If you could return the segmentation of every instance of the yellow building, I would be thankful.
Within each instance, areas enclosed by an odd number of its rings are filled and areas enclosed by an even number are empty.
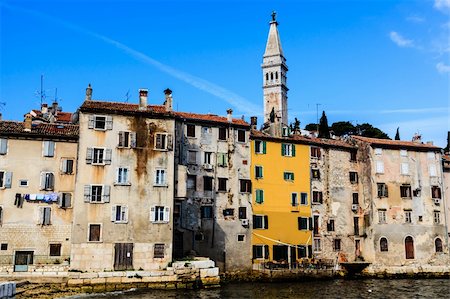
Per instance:
[[[259,131],[253,130],[252,135],[251,147],[252,157],[251,176],[252,180],[253,231],[252,235],[253,263],[257,264],[268,262],[286,264],[295,262],[312,255],[312,227],[310,197],[310,169],[309,165],[310,155],[310,148],[301,136],[283,137],[274,137]]]

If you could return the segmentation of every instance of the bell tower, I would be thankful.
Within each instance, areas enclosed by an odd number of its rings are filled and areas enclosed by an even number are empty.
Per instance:
[[[278,23],[276,20],[276,12],[273,12],[265,51],[263,58],[262,68],[263,78],[264,110],[264,123],[271,119],[279,125],[288,125],[287,104],[287,79],[286,74],[288,70],[281,46],[281,43],[277,27]]]

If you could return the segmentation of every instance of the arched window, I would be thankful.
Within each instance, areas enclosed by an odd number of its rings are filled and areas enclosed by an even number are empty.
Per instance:
[[[275,79],[278,80],[278,72],[275,72]]]
[[[409,236],[405,238],[405,251],[406,259],[414,259],[414,242],[412,237],[410,236]]]
[[[270,76],[272,81],[273,79],[273,73],[271,71],[271,75]]]
[[[266,73],[266,81],[270,80],[269,79],[269,75],[270,74]]]
[[[386,238],[384,237],[383,236],[380,240],[380,251],[383,252],[387,252],[388,250],[388,242]]]
[[[443,252],[442,241],[440,238],[436,238],[435,241],[435,252]]]

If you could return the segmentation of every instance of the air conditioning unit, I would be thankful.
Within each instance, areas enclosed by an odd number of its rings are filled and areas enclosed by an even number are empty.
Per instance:
[[[351,206],[352,211],[357,211],[359,207],[359,205],[357,204],[352,204],[352,208]]]
[[[203,167],[205,170],[212,170],[213,169],[213,165],[211,164],[204,164]]]
[[[241,222],[242,226],[248,226],[249,224],[249,219],[241,219]]]
[[[440,205],[440,199],[439,198],[435,198],[434,200],[434,204],[436,205]]]

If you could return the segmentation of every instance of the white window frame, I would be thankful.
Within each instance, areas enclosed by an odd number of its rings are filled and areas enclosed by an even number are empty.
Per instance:
[[[265,258],[269,253],[266,254],[265,249],[266,245],[262,244],[256,244],[252,246],[260,247],[261,249],[262,256],[260,257],[255,257],[256,260],[265,260]]]
[[[74,174],[75,162],[75,158],[61,158],[61,165],[60,170],[62,174]],[[72,161],[72,168],[70,172],[68,170],[68,161]]]
[[[150,221],[153,223],[169,223],[170,221],[170,207],[166,206],[152,206],[150,209]],[[159,218],[163,217],[162,218],[162,219]]]
[[[313,252],[321,252],[322,250],[322,245],[321,238],[313,238]]]
[[[127,167],[118,167],[116,173],[116,180],[115,185],[131,185],[130,180],[130,176],[129,178],[130,173],[130,169]]]
[[[45,171],[40,173],[40,190],[54,190],[55,188],[55,180],[56,178],[54,173],[52,172]],[[51,187],[48,180],[51,177],[52,177],[52,182]],[[50,175],[52,176],[48,176],[49,175]]]
[[[19,187],[25,188],[29,186],[29,180],[27,179],[19,179]],[[22,184],[22,182],[25,182],[25,184]]]
[[[56,148],[56,142],[51,140],[44,140],[42,143],[42,149],[43,149],[42,153],[43,157],[46,157],[51,158],[55,156]],[[53,146],[50,146],[51,145]]]
[[[113,121],[112,116],[106,115],[89,115],[89,119],[88,128],[100,131],[112,130],[112,123]],[[104,126],[102,127],[97,127],[97,122],[98,122],[100,118],[104,118]]]
[[[11,188],[12,184],[12,172],[9,172],[4,170],[0,170],[0,174],[2,174],[0,177],[1,177],[0,182],[0,189]]]
[[[293,149],[293,144],[289,143],[284,143],[283,152],[283,156],[292,157]]]
[[[208,165],[212,164],[213,158],[212,159],[213,153],[211,152],[204,152],[204,164],[210,164]]]
[[[300,200],[300,205],[307,206],[308,204],[308,193],[304,192],[299,193],[300,197],[299,196]],[[306,195],[306,199],[305,203],[302,202],[303,196],[304,193]]]
[[[440,211],[433,211],[433,214],[434,224],[441,224],[440,217]]]
[[[106,148],[98,147],[92,147],[92,165],[105,165],[106,163],[105,164],[106,159],[105,158],[106,152]],[[100,151],[102,152],[102,156],[101,161],[100,161],[99,157],[96,157],[96,152],[98,152]],[[98,153],[97,156],[99,156]],[[97,161],[97,162],[94,161],[98,160]]]
[[[128,223],[128,206],[124,205],[113,205],[111,208],[111,221],[115,223]],[[119,216],[119,219],[117,219],[118,217],[116,216]]]
[[[383,174],[384,172],[384,162],[382,161],[376,161],[376,173],[379,174]]]
[[[94,204],[99,204],[106,203],[110,202],[110,196],[111,198],[110,191],[110,187],[109,185],[99,184],[92,184],[88,185],[85,185],[84,188],[85,188],[84,193],[84,202]],[[94,202],[93,197],[93,191],[94,187],[101,187],[100,200],[100,201],[95,200]],[[96,197],[98,196],[97,194]]]
[[[168,149],[168,135],[170,134],[166,133],[158,132],[159,133],[155,133],[154,140],[154,150],[163,151],[167,151]],[[158,136],[164,136],[161,143],[162,143],[160,147],[157,147],[157,142]]]
[[[59,204],[60,208],[72,208],[73,200],[73,194],[70,192],[61,192],[59,196]],[[66,193],[67,194],[69,195],[69,200],[70,204],[68,205],[67,206],[67,202],[63,202]]]
[[[255,140],[255,154],[264,154],[264,142],[266,141],[260,140]]]
[[[387,221],[386,212],[388,212],[384,209],[378,209],[377,213],[378,215],[378,223],[381,224],[385,224],[387,223],[386,219]]]
[[[154,186],[167,186],[167,169],[163,168],[157,168],[155,169]]]
[[[103,224],[101,223],[88,223],[87,236],[87,242],[90,243],[99,243],[103,242]],[[93,241],[89,240],[90,234],[90,226],[93,225],[99,225],[100,227],[100,232],[99,239],[98,241],[94,240]]]
[[[118,138],[117,147],[120,148],[132,148],[136,147],[136,134],[135,132],[127,131],[119,131],[118,134]]]
[[[261,218],[261,227],[255,228],[253,229],[263,230],[267,230],[268,228],[266,226],[266,220],[265,222],[266,217],[266,215],[268,219],[268,215],[261,214],[260,214],[253,215],[256,217],[254,218],[259,217]]]
[[[6,138],[0,138],[0,155],[6,155],[8,152],[8,139]]]

